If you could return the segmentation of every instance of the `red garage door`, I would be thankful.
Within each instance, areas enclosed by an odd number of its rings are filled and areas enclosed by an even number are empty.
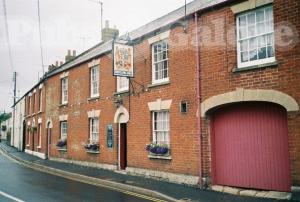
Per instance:
[[[218,110],[214,113],[212,121],[212,154],[213,182],[214,184],[257,189],[285,191],[289,192],[291,187],[288,145],[287,116],[285,109],[278,105],[267,103],[246,103],[228,106]]]

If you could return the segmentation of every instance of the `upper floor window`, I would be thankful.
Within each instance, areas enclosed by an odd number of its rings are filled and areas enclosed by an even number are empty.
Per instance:
[[[42,89],[40,89],[39,94],[39,112],[43,111],[42,110]]]
[[[27,115],[30,115],[31,111],[31,98],[29,95],[27,98],[27,108],[26,112],[27,110]]]
[[[129,89],[129,79],[126,77],[117,77],[117,92],[128,91]]]
[[[98,143],[99,141],[99,118],[90,118],[90,139],[89,137],[90,143]]]
[[[165,144],[169,145],[170,140],[169,135],[169,111],[155,111],[157,112],[152,112],[153,132],[153,143]]]
[[[62,104],[67,104],[68,102],[68,78],[66,77],[64,78],[62,78],[61,81],[61,100],[62,98],[61,103]]]
[[[35,103],[36,93],[33,93],[32,98],[33,98],[32,101],[33,99],[32,103],[33,101],[32,108],[32,113],[36,112],[35,111]]]
[[[168,59],[169,61],[168,52],[168,42],[167,40],[164,40],[157,42],[152,45],[152,83],[157,83],[169,81],[169,76]]]
[[[272,5],[267,7],[260,8],[237,16],[237,32],[238,40],[237,44],[238,54],[238,66],[239,68],[250,66],[273,62],[275,61],[274,46],[274,32],[273,9]]]
[[[90,69],[90,78],[91,76],[90,81],[91,81],[90,84],[91,97],[95,97],[99,96],[99,70],[98,66],[95,66]]]
[[[60,136],[61,140],[67,140],[67,123],[68,122],[64,121],[60,123],[61,135]]]

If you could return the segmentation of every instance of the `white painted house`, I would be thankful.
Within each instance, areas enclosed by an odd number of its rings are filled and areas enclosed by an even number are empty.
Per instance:
[[[11,137],[11,145],[19,150],[23,150],[23,139],[24,135],[23,134],[24,130],[23,126],[25,119],[25,99],[24,97],[17,101],[17,102],[13,107],[13,115],[12,119],[13,123],[13,129]]]

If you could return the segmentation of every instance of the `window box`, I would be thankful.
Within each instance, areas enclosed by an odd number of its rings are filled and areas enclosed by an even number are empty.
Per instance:
[[[150,156],[170,156],[170,151],[169,146],[165,144],[151,143],[152,144],[147,144],[146,147],[146,151],[148,151]]]
[[[59,149],[66,149],[67,143],[67,139],[60,139],[57,143],[56,145],[58,148]]]
[[[88,143],[84,145],[84,147],[87,153],[95,153],[95,154],[99,153],[99,144],[97,143]]]
[[[37,127],[33,126],[29,126],[28,128],[28,132],[32,133],[36,131],[37,131]]]

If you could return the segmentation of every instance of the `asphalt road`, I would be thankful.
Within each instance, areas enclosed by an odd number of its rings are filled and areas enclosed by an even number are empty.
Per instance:
[[[0,202],[12,201],[16,201],[20,202],[24,201],[29,202],[38,202],[59,201],[74,202],[78,201],[83,202],[93,201],[114,202],[138,202],[149,201],[149,200],[131,195],[119,192],[109,189],[90,185],[78,182],[36,171],[18,164],[7,159],[0,152]]]

